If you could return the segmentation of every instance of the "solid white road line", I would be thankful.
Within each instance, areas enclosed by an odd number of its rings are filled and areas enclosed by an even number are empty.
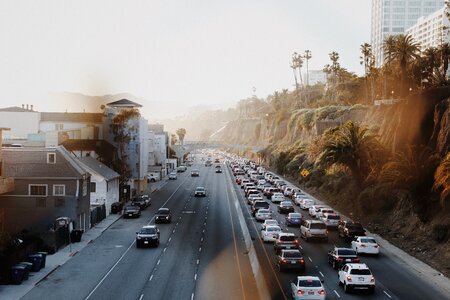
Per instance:
[[[152,280],[154,275],[152,274],[149,279],[150,282]]]
[[[192,293],[191,298],[191,300],[195,299],[194,298],[194,293]]]
[[[141,294],[140,298],[138,299],[141,300],[142,300],[142,299],[144,295],[145,294]]]
[[[334,292],[337,296],[338,297],[340,298],[340,296],[336,290],[333,290]]]
[[[157,263],[157,265],[159,265],[161,261],[160,258]]]
[[[385,291],[382,292],[385,294],[390,298],[393,298]]]
[[[324,274],[323,273],[319,271],[319,273],[323,278],[324,276]]]

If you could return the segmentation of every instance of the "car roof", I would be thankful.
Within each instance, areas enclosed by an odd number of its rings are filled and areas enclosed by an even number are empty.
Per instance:
[[[347,264],[350,268],[355,269],[369,269],[369,267],[364,263],[350,263],[348,264]]]
[[[277,225],[270,225],[266,227],[266,229],[271,228],[273,228],[280,229],[281,232],[281,228],[281,227]]]
[[[204,187],[203,186],[200,186],[196,187],[196,189],[204,189]]]
[[[279,204],[286,205],[287,204],[292,205],[292,202],[290,201],[283,201]]]
[[[336,247],[335,245],[335,250],[349,250],[354,251],[354,249],[345,247]]]
[[[142,229],[147,228],[157,228],[157,226],[155,225],[146,225],[142,227]]]
[[[291,212],[293,213],[289,213],[288,216],[297,215],[303,216],[302,215],[302,214],[298,212]]]
[[[324,225],[324,222],[320,220],[315,220],[309,219],[311,220],[306,220],[306,222],[315,223],[323,223]]]
[[[282,232],[284,233],[280,233],[279,236],[279,237],[282,236],[295,236],[295,234],[290,232]]]

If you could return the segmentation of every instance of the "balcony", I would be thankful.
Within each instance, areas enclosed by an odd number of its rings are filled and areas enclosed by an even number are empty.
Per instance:
[[[4,177],[0,177],[0,194],[3,194],[14,191],[14,178],[9,178],[11,177],[6,178]]]

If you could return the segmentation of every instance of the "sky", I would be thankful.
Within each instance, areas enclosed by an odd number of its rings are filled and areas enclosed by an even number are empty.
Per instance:
[[[309,62],[310,69],[322,69],[329,61],[328,53],[335,51],[339,52],[342,66],[358,74],[363,73],[360,64],[360,45],[370,41],[370,0],[193,0],[127,1],[103,0],[28,0],[0,1],[0,91],[2,95],[0,108],[29,102],[39,111],[52,111],[52,105],[45,93],[70,92],[94,95],[129,93],[145,99],[152,118],[176,116],[198,106],[225,108],[254,94],[263,98],[276,91],[286,88],[292,90],[294,82],[290,61],[293,51],[302,53],[307,49],[311,50],[312,58]]]

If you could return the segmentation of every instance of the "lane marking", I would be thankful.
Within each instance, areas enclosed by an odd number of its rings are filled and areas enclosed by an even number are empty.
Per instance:
[[[194,293],[192,293],[191,298],[191,300],[195,299],[194,298]]]
[[[199,261],[200,262],[198,258],[197,260],[197,265],[199,265]]]
[[[161,261],[160,258],[157,263],[157,265],[159,265]]]
[[[383,290],[384,295],[385,294],[390,298],[392,298],[387,292]]]
[[[200,253],[202,249],[202,248],[200,246],[199,251]]]
[[[166,246],[163,251],[164,252],[166,252],[167,248]]]
[[[149,279],[150,282],[152,280],[154,275],[152,274]]]
[[[141,300],[142,300],[142,299],[144,295],[145,294],[141,294],[140,298],[138,299]]]
[[[339,299],[341,297],[336,290],[333,290],[334,292],[337,296]]]
[[[308,256],[309,261],[312,262],[312,259]]]
[[[170,237],[168,241],[169,243],[171,241],[172,237]]]
[[[202,243],[204,239],[204,238],[202,236],[201,241]]]
[[[319,271],[319,274],[323,277],[325,277],[323,273]]]
[[[197,279],[197,272],[194,277],[195,282]]]

